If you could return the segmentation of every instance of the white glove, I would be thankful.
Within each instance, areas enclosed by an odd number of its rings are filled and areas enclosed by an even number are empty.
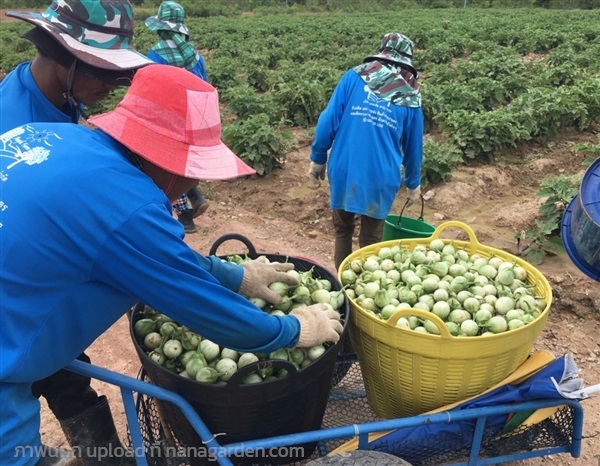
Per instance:
[[[311,161],[309,170],[308,175],[312,182],[315,188],[321,187],[321,180],[325,180],[326,164],[319,164]]]
[[[323,303],[319,303],[310,306],[297,308],[289,313],[294,316],[299,320],[301,329],[299,340],[297,344],[298,347],[312,347],[327,342],[338,342],[343,329],[340,319],[340,314],[329,305]]]
[[[408,202],[407,206],[411,206],[414,203],[420,200],[421,196],[421,189],[420,185],[413,189],[408,189]]]
[[[244,273],[241,285],[239,289],[239,293],[252,298],[260,298],[272,304],[280,304],[283,298],[275,292],[269,289],[269,285],[274,282],[283,282],[295,287],[300,282],[293,276],[285,272],[294,269],[294,264],[290,263],[268,262],[265,256],[261,256],[254,260],[242,263]]]

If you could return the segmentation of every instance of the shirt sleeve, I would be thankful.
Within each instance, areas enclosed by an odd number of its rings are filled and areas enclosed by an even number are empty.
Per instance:
[[[421,184],[421,169],[423,154],[423,136],[424,126],[422,108],[410,108],[409,117],[405,119],[405,124],[401,144],[403,155],[403,162],[405,175],[404,182],[407,188],[414,189]]]
[[[327,153],[331,147],[335,138],[346,107],[348,83],[351,75],[355,71],[348,71],[342,78],[336,87],[325,110],[320,114],[315,130],[315,139],[312,144],[312,149],[310,158],[314,163],[325,164],[327,161]]]
[[[194,250],[200,266],[218,280],[221,285],[232,291],[237,292],[241,285],[243,277],[243,267],[232,262],[224,261],[215,256],[204,256]]]
[[[218,257],[205,258],[194,251],[180,238],[180,227],[161,205],[149,204],[126,220],[108,236],[99,253],[91,272],[92,278],[118,290],[152,307],[218,344],[241,352],[267,353],[283,347],[294,347],[297,343],[300,330],[299,320],[292,316],[272,316],[255,306],[248,300],[222,285],[213,273],[222,274],[221,280],[226,284],[228,279],[224,277],[229,269],[235,275],[239,267],[221,266]]]
[[[163,64],[167,65],[169,64],[167,60],[162,57],[155,52],[154,49],[150,49],[148,53],[148,58],[154,62],[158,64]]]
[[[190,71],[197,75],[198,76],[205,81],[208,82],[208,77],[205,68],[205,63],[203,58],[200,53],[197,53],[198,62],[197,63]]]

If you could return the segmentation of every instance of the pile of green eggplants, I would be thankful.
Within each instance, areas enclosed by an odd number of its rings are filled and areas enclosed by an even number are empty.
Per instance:
[[[398,310],[414,308],[433,313],[444,321],[451,335],[458,337],[469,337],[493,335],[517,329],[529,324],[541,315],[546,306],[546,298],[536,295],[527,270],[515,261],[509,261],[497,256],[487,257],[479,253],[469,254],[465,249],[455,248],[453,243],[437,239],[425,244],[418,245],[411,251],[402,248],[401,242],[391,247],[381,247],[376,254],[351,260],[339,276],[348,296],[366,312],[385,321]],[[396,326],[423,333],[440,335],[440,331],[433,321],[415,316],[399,317]]]
[[[206,383],[225,384],[235,372],[244,367],[257,362],[271,359],[289,361],[298,371],[321,357],[327,349],[328,344],[319,345],[308,348],[279,349],[269,354],[241,353],[228,348],[222,347],[181,325],[166,315],[146,305],[136,317],[133,330],[142,348],[153,361],[167,369],[187,378]],[[250,299],[256,306],[273,315],[286,315],[294,309],[317,303],[324,303],[338,310],[344,302],[343,290],[333,291],[331,282],[325,279],[314,277],[312,269],[305,272],[291,270],[286,272],[299,280],[299,285],[291,286],[281,282],[273,282],[269,287],[283,298],[280,304],[272,305],[263,300],[256,298]],[[241,383],[246,384],[265,382],[275,380],[288,374],[286,369],[272,367],[268,364],[258,364],[256,370],[242,377]],[[241,263],[250,259],[237,255],[231,255],[226,260]]]

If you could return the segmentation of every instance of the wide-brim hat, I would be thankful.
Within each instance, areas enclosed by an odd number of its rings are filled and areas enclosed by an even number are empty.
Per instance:
[[[380,46],[377,54],[366,57],[362,62],[367,62],[380,59],[399,64],[413,73],[417,78],[418,74],[416,69],[413,65],[413,54],[414,46],[412,41],[407,37],[399,33],[387,33],[384,37]]]
[[[57,63],[66,68],[70,67],[76,59],[74,55],[64,48],[55,37],[39,27],[34,27],[20,36],[35,44],[38,49],[45,55]],[[134,75],[138,68],[117,70],[109,70],[90,65],[82,61],[78,61],[75,73],[120,86],[129,86]]]
[[[28,22],[46,31],[79,60],[92,66],[99,68],[118,71],[123,70],[136,69],[153,62],[146,57],[133,49],[133,10],[128,0],[111,0],[111,2],[103,2],[92,0],[53,0],[52,4],[42,13],[10,11],[5,15]]]
[[[150,17],[145,20],[145,24],[150,30],[157,31],[162,30],[171,31],[183,34],[189,37],[189,31],[185,23],[185,9],[179,4],[172,1],[165,1],[160,4],[157,15]]]
[[[221,123],[217,89],[187,70],[172,66],[155,64],[143,68],[137,72],[127,93],[114,110],[91,118],[87,121],[104,131],[136,154],[168,172],[187,178],[202,180],[225,180],[255,174],[254,170],[233,153],[221,140]]]

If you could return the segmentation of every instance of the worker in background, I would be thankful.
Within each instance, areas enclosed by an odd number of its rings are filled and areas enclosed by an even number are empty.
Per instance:
[[[148,57],[154,62],[184,68],[205,81],[208,81],[203,58],[190,40],[189,30],[185,23],[185,9],[179,4],[172,1],[163,1],[160,5],[156,16],[146,18],[145,25],[151,30],[157,32],[160,40],[148,51]],[[197,229],[194,223],[194,219],[205,212],[210,205],[197,185],[190,190],[184,194],[173,204],[173,208],[186,233],[195,233]]]
[[[404,35],[397,33],[385,34],[377,54],[366,57],[363,63],[346,72],[336,87],[327,106],[318,119],[310,159],[309,178],[319,187],[327,172],[330,188],[330,202],[335,233],[334,262],[337,270],[352,250],[356,216],[360,216],[359,247],[363,247],[382,241],[384,224],[402,182],[407,186],[410,204],[421,198],[420,186],[423,145],[423,118],[417,70],[413,66],[413,43]]]

